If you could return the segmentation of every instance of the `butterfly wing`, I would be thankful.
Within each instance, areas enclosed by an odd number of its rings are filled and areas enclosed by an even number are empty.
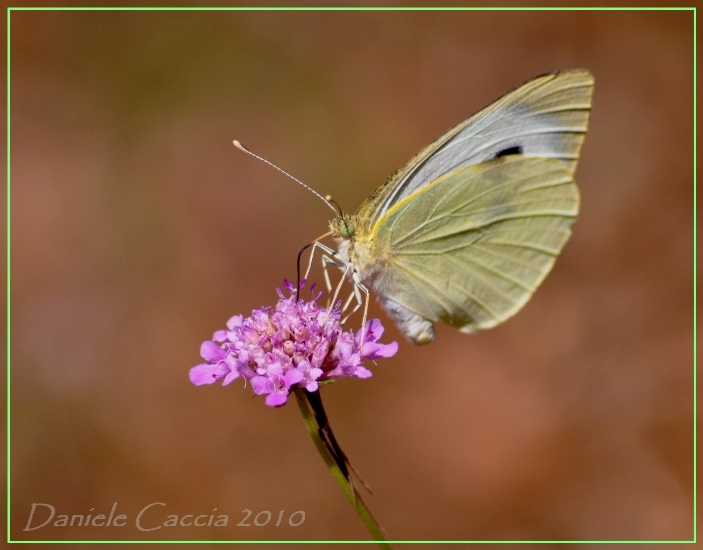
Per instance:
[[[562,163],[569,174],[574,174],[588,123],[592,99],[594,79],[589,70],[579,69],[546,74],[524,83],[444,134],[401,167],[364,202],[357,213],[361,219],[377,221],[393,206],[434,180],[459,168],[489,160],[505,153],[520,153],[524,155],[553,159]]]
[[[384,307],[407,337],[418,344],[434,340],[433,322],[440,321],[468,332],[492,327],[512,316],[524,305],[551,268],[570,234],[570,225],[578,211],[579,193],[573,180],[590,113],[594,80],[588,70],[572,70],[543,75],[523,84],[444,134],[401,167],[364,202],[354,217],[359,232],[358,246],[354,246],[355,268],[363,281],[372,285]]]
[[[374,226],[372,234],[375,250],[382,256],[384,265],[370,281],[383,305],[409,339],[417,343],[430,342],[434,336],[432,323],[439,321],[467,332],[490,328],[512,316],[525,304],[550,270],[570,234],[570,226],[578,211],[579,195],[571,174],[560,161],[519,155],[511,155],[455,170],[435,180],[391,208]]]

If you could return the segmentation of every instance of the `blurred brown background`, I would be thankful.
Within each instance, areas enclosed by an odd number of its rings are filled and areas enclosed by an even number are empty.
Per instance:
[[[329,210],[309,193],[231,146],[235,138],[352,211],[400,164],[441,133],[523,81],[557,69],[587,67],[596,77],[594,109],[577,176],[583,207],[573,235],[552,273],[522,313],[496,329],[470,337],[440,326],[435,343],[418,349],[403,341],[397,357],[379,363],[370,381],[344,380],[322,391],[337,438],[375,493],[365,499],[391,539],[690,539],[692,535],[692,177],[692,14],[688,12],[43,12],[12,12],[12,210],[12,537],[16,539],[368,539],[367,533],[318,456],[294,403],[271,410],[240,385],[193,387],[187,370],[200,361],[198,347],[233,314],[274,302],[283,277],[294,278],[296,251],[326,230]],[[129,518],[124,528],[51,527],[23,533],[32,503],[51,503],[59,514],[108,514],[113,503]],[[138,531],[133,522],[140,509],[154,501],[167,504],[146,518],[156,526],[170,514],[229,514],[229,526]],[[237,527],[246,510],[271,510],[275,519],[266,527]],[[371,311],[387,326],[386,339],[403,339],[375,303]],[[301,527],[288,527],[285,518],[298,509],[307,514]]]

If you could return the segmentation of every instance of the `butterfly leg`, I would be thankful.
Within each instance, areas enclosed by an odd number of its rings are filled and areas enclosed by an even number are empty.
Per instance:
[[[322,265],[328,297],[328,308],[332,302],[330,302],[330,296],[332,292],[332,286],[328,270],[328,265],[332,265],[341,270],[344,268],[341,259],[336,251],[317,241],[313,244],[304,278],[307,280],[313,263],[315,252],[318,248],[323,252],[322,259]]]
[[[343,307],[342,311],[346,311],[351,302],[355,297],[356,301],[356,304],[352,310],[346,315],[342,321],[342,325],[361,307],[362,303],[361,295],[357,286],[356,282],[353,282],[353,288],[352,292],[349,296]]]
[[[357,303],[352,311],[348,313],[342,322],[343,323],[355,312],[357,311],[360,305],[360,296],[356,295],[359,293],[357,291],[353,290],[348,297],[344,304],[342,308],[342,312],[346,312],[346,311],[354,298],[357,298]]]
[[[341,287],[345,280],[349,269],[349,265],[345,266],[343,274],[335,290],[334,294],[330,303],[328,307],[328,315],[332,309],[336,301],[340,291]],[[341,265],[340,268],[341,270]]]
[[[368,288],[363,285],[360,280],[356,271],[352,274],[352,278],[354,285],[355,290],[358,294],[359,289],[365,294],[364,305],[364,310],[362,320],[362,333],[359,351],[362,355],[363,350],[365,335],[365,329],[367,320],[369,300],[369,292]]]
[[[321,243],[317,241],[313,245],[312,251],[311,251],[307,268],[305,274],[304,279],[307,279],[311,268],[315,253],[318,248],[331,257],[329,259],[331,263],[337,263],[336,267],[342,268],[341,260],[336,252],[332,249]],[[323,255],[323,269],[325,269],[325,261]],[[328,291],[331,291],[331,285],[328,284]],[[336,260],[331,260],[334,258]]]
[[[329,274],[328,266],[331,265],[343,271],[341,278],[328,305],[329,313],[334,305],[344,282],[350,269],[350,265],[344,265],[338,253],[332,249],[321,243],[315,242],[312,249],[304,278],[307,279],[311,268],[315,252],[318,248],[324,253],[322,256],[322,265],[328,294],[332,293],[332,286]],[[354,313],[361,307],[362,300],[360,291],[365,294],[364,303],[364,312],[362,322],[362,330],[365,326],[368,312],[369,290],[361,283],[355,271],[352,275],[353,291],[343,305],[342,311],[345,311],[349,306],[353,298],[356,298],[356,304],[353,309],[342,319],[342,325]],[[363,348],[365,334],[362,332],[361,344],[361,348]]]
[[[328,294],[332,294],[332,284],[329,276],[328,265],[332,265],[337,268],[343,271],[342,277],[336,288],[331,300],[328,303],[328,313],[331,312],[333,306],[336,301],[342,285],[349,270],[349,266],[343,264],[337,252],[318,242],[314,242],[313,248],[305,275],[306,280],[307,279],[312,263],[315,250],[319,247],[325,254],[322,255],[322,265]]]
[[[332,265],[340,270],[344,269],[344,265],[326,254],[322,256],[322,264],[325,282],[327,289],[328,295],[331,295],[332,291],[332,286],[329,275],[328,269],[328,265]]]

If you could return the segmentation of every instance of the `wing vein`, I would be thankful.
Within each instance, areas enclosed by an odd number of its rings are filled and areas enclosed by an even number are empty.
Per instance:
[[[436,286],[426,279],[419,276],[419,270],[411,271],[405,268],[406,273],[424,283],[434,291],[440,294],[450,302],[456,305],[457,309],[464,310],[464,305],[457,302]],[[466,290],[450,282],[451,287],[458,290],[496,320],[500,318],[488,305]],[[442,275],[436,271],[432,271],[433,274],[441,277]],[[448,313],[452,311],[445,306],[443,306],[446,312]],[[428,271],[426,264],[423,268]]]

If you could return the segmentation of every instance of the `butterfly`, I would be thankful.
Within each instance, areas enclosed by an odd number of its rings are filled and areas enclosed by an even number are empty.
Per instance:
[[[331,234],[337,245],[337,251],[321,246],[330,254],[325,261],[340,267],[359,289],[367,294],[370,286],[384,308],[410,342],[424,345],[435,338],[434,323],[441,322],[467,333],[491,328],[510,318],[524,306],[551,269],[571,233],[570,227],[579,211],[579,195],[574,176],[589,119],[594,82],[591,72],[580,69],[545,74],[526,82],[442,135],[399,168],[352,214],[339,213],[330,223]]]

